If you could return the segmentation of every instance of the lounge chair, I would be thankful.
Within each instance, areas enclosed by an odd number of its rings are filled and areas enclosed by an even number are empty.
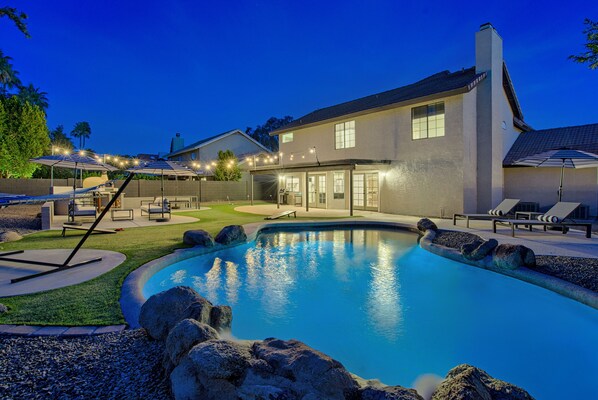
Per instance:
[[[457,219],[466,219],[466,225],[469,229],[469,224],[470,220],[491,220],[501,216],[505,216],[511,213],[512,211],[520,201],[519,199],[504,199],[497,207],[484,214],[459,214],[457,213],[453,215],[453,224],[456,225]]]
[[[590,239],[592,223],[572,221],[569,217],[578,206],[579,208],[580,203],[570,202],[558,202],[549,210],[545,213],[521,212],[516,213],[515,219],[505,219],[497,218],[493,219],[493,232],[496,233],[497,225],[510,226],[513,238],[515,235],[515,228],[523,225],[531,231],[534,226],[542,226],[545,232],[549,227],[560,228],[563,234],[567,233],[569,227],[576,226],[586,228],[586,237]],[[518,218],[523,216],[523,219]]]
[[[152,220],[152,215],[159,216],[156,218],[162,218],[162,216],[169,216],[166,218],[171,219],[171,213],[170,204],[168,199],[164,199],[164,203],[157,202],[153,203],[150,203],[146,205],[142,205],[140,209],[142,216],[147,215],[149,220]]]

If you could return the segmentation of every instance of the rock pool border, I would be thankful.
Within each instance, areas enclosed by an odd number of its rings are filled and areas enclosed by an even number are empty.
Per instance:
[[[458,250],[449,248],[432,243],[435,234],[434,230],[427,230],[419,242],[420,246],[431,253],[463,263],[515,278],[549,290],[598,310],[598,294],[569,282],[522,267],[515,270],[504,270],[497,268],[487,259],[479,261],[473,261],[465,259]],[[141,307],[146,300],[142,293],[143,287],[152,275],[170,265],[193,257],[207,254],[240,245],[235,243],[232,245],[218,245],[209,248],[195,247],[176,250],[172,253],[152,261],[141,266],[127,276],[122,286],[120,302],[122,311],[126,321],[130,328],[139,328],[138,320]],[[414,225],[405,223],[362,219],[358,221],[352,220],[329,221],[281,222],[274,222],[262,223],[255,227],[254,231],[247,235],[247,242],[254,241],[258,234],[267,229],[286,230],[295,228],[372,227],[377,227],[404,230],[422,234]]]

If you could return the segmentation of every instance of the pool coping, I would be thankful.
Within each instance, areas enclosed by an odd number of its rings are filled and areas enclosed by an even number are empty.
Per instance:
[[[366,219],[353,220],[282,222],[272,222],[243,225],[251,228],[252,232],[247,235],[247,242],[225,245],[217,244],[210,248],[196,246],[191,248],[177,249],[172,253],[149,262],[141,266],[129,274],[123,283],[121,290],[120,305],[126,322],[131,329],[140,327],[138,320],[141,307],[146,300],[142,293],[143,287],[150,277],[162,269],[174,263],[190,258],[238,246],[254,240],[262,230],[271,228],[284,229],[296,227],[359,227],[363,226],[376,227],[396,228],[422,234],[414,224]],[[569,282],[522,267],[515,270],[507,270],[498,268],[493,265],[490,256],[480,261],[473,261],[465,259],[458,250],[445,247],[433,243],[435,232],[428,229],[419,240],[419,246],[425,250],[437,255],[514,278],[543,288],[564,296],[598,310],[598,294]]]

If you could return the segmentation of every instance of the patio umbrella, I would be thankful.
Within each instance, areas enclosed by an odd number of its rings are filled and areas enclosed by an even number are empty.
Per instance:
[[[161,189],[162,211],[162,216],[161,220],[164,221],[164,176],[196,176],[197,174],[191,169],[174,161],[160,160],[152,161],[144,165],[133,168],[128,170],[130,173],[140,174],[161,175]]]
[[[585,168],[598,167],[598,155],[596,154],[578,150],[563,148],[544,152],[536,154],[516,160],[513,164],[518,165],[540,167],[561,167],[560,181],[558,193],[559,199],[559,203],[562,199],[563,186],[564,168]]]
[[[76,189],[76,170],[80,169],[100,171],[115,171],[118,169],[111,165],[99,161],[91,157],[75,153],[71,154],[63,154],[49,155],[31,159],[28,161],[52,167],[73,168],[75,172],[73,183],[73,201],[74,201]]]

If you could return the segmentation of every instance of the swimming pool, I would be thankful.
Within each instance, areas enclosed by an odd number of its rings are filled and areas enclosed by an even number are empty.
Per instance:
[[[552,292],[511,278],[449,260],[427,252],[416,245],[417,235],[402,231],[361,228],[311,231],[275,231],[261,233],[254,242],[182,261],[164,268],[149,279],[142,291],[145,297],[178,285],[189,285],[215,304],[229,304],[233,309],[233,335],[242,339],[296,338],[342,362],[348,370],[365,378],[378,378],[385,383],[412,386],[417,377],[429,373],[444,376],[449,369],[463,362],[483,368],[492,376],[521,386],[540,399],[582,398],[597,392],[598,360],[598,311]]]

